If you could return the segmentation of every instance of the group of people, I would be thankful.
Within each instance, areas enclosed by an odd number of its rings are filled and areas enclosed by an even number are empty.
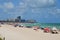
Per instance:
[[[52,28],[47,27],[43,28],[38,26],[33,26],[33,30],[38,31],[38,29],[42,29],[43,31],[43,32],[47,33],[51,32],[50,33],[56,34],[60,33],[57,31],[59,31],[56,27],[52,27]],[[14,27],[20,26],[18,27],[25,27],[22,25],[15,24]],[[26,28],[32,28],[30,26],[26,26]]]
[[[59,32],[58,33],[59,30],[55,27],[51,28],[47,27],[43,28],[40,28],[36,26],[35,25],[34,30],[38,31],[38,29],[42,29],[43,31],[43,32],[47,33],[58,34]]]

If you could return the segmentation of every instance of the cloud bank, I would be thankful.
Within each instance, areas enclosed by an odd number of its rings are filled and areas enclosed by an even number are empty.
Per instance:
[[[56,2],[56,0],[22,0],[25,2],[31,7],[45,7],[54,6]]]
[[[3,6],[2,10],[3,8],[4,11],[3,12],[13,15],[11,14],[14,14],[14,16],[19,16],[20,15],[24,17],[24,16],[28,15],[29,17],[29,15],[33,17],[30,18],[34,17],[35,19],[35,17],[42,18],[51,18],[52,15],[53,19],[55,17],[60,17],[58,16],[60,12],[60,9],[58,9],[54,6],[56,6],[56,0],[23,0],[17,3],[19,4],[15,6],[16,5],[12,2],[4,2],[2,6],[0,6],[1,8]],[[36,16],[33,16],[34,15]]]
[[[14,4],[11,2],[5,2],[3,6],[8,9],[10,9],[14,8]]]

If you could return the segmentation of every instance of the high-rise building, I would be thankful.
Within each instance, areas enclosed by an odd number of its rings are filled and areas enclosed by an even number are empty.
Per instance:
[[[17,22],[21,22],[21,16],[19,16],[14,20]]]
[[[21,19],[22,24],[23,23],[27,21],[25,19]]]

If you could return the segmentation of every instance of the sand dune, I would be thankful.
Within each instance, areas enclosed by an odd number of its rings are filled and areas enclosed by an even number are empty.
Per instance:
[[[2,34],[5,38],[5,40],[60,40],[60,34],[57,34],[45,33],[41,30],[36,31],[31,28],[30,29],[28,28],[24,28],[14,27],[10,25],[2,25],[2,27],[0,27],[0,34]]]

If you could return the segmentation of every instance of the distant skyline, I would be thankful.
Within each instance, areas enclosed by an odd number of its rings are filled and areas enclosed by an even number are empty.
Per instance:
[[[21,16],[22,18],[23,19],[27,19],[25,20],[29,19],[33,19],[37,21],[37,22],[44,23],[60,23],[60,0],[0,0],[0,20],[3,20],[11,18],[16,18],[17,16]]]

